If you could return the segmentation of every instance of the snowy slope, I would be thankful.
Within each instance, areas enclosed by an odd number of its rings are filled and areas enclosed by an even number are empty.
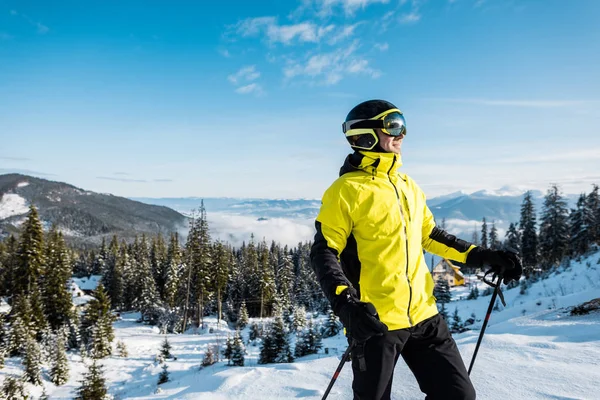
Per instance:
[[[480,399],[600,399],[600,312],[582,316],[570,316],[566,308],[600,296],[600,253],[574,263],[566,270],[534,284],[521,296],[519,287],[505,291],[507,308],[493,313],[475,364],[472,377]],[[341,335],[322,341],[330,352],[304,357],[291,364],[257,365],[258,346],[247,346],[246,367],[228,367],[224,361],[203,369],[199,367],[207,347],[216,345],[217,338],[222,345],[230,330],[222,324],[218,328],[214,317],[205,320],[214,333],[202,332],[167,336],[173,347],[171,352],[179,358],[168,362],[171,381],[156,387],[161,367],[154,359],[164,338],[156,328],[135,323],[138,314],[126,314],[121,321],[115,323],[116,337],[126,343],[130,356],[125,359],[114,356],[103,360],[111,394],[120,399],[206,399],[225,400],[260,399],[320,399],[346,347],[345,340]],[[469,364],[479,334],[478,330],[490,300],[490,296],[483,296],[475,300],[453,300],[448,307],[449,315],[457,308],[464,321],[474,311],[478,320],[473,326],[477,329],[454,335],[465,362]],[[394,399],[422,399],[417,383],[401,360],[395,370],[393,395]],[[78,355],[70,355],[72,371],[71,379],[65,386],[57,387],[46,381],[46,390],[52,399],[72,399],[85,367]],[[330,395],[330,399],[351,399],[351,369],[347,363]],[[18,359],[9,359],[0,374],[16,373],[22,368]],[[40,396],[41,387],[27,386],[33,395]],[[465,289],[457,289],[454,297],[464,296]]]
[[[2,220],[14,216],[25,214],[29,211],[26,200],[22,197],[17,194],[7,193],[0,198],[0,220]]]

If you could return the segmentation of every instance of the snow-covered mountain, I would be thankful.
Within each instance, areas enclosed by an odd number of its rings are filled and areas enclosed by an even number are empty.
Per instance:
[[[507,307],[499,306],[492,315],[471,374],[479,398],[493,400],[598,399],[600,376],[600,309],[585,315],[571,315],[570,308],[600,297],[600,253],[596,253],[559,270],[527,287],[504,290]],[[116,339],[125,342],[129,355],[125,359],[114,355],[102,360],[110,394],[116,399],[261,400],[302,398],[308,400],[316,400],[321,398],[348,343],[341,334],[323,340],[323,349],[317,354],[299,358],[290,364],[258,365],[259,346],[248,344],[244,367],[229,367],[224,359],[209,367],[199,368],[208,347],[222,346],[233,330],[213,317],[206,318],[207,328],[202,331],[166,335],[172,346],[171,353],[178,358],[166,360],[171,381],[158,386],[157,382],[163,366],[155,359],[166,336],[159,333],[157,328],[137,323],[138,314],[125,314],[115,325]],[[453,299],[447,306],[450,315],[456,310],[463,321],[475,314],[476,320],[469,331],[454,336],[465,363],[469,365],[491,295],[481,296],[475,300],[464,300],[467,288],[453,289]],[[69,354],[71,372],[69,381],[64,386],[54,386],[45,375],[43,385],[50,399],[72,399],[89,362],[74,354]],[[401,359],[395,369],[392,399],[423,399],[416,381]],[[348,399],[352,397],[350,365],[346,363],[328,399]],[[9,358],[0,373],[0,381],[7,375],[20,375],[23,367],[18,358]],[[42,387],[26,384],[27,390],[37,398],[42,394]],[[480,292],[484,293],[485,283],[477,282]],[[241,334],[246,341],[249,331],[247,327]],[[322,320],[326,317],[310,315],[314,320]]]
[[[16,232],[25,219],[31,204],[35,205],[45,228],[56,225],[69,241],[79,243],[92,243],[99,244],[102,238],[110,238],[114,234],[118,234],[120,238],[129,239],[141,234],[154,235],[160,233],[166,234],[187,227],[187,219],[181,214],[169,208],[134,201],[126,198],[84,190],[68,184],[19,174],[0,174],[0,236]]]

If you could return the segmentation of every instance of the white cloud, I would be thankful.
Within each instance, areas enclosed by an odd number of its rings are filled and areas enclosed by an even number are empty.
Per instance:
[[[374,45],[375,48],[383,52],[388,50],[389,48],[389,44],[387,43],[378,43]]]
[[[257,36],[264,34],[270,43],[282,43],[288,45],[292,43],[296,39],[300,42],[307,42],[318,43],[320,40],[334,29],[334,25],[320,27],[311,22],[304,22],[296,24],[284,25],[279,25],[276,17],[259,17],[257,18],[249,18],[239,23],[236,27],[236,32],[245,37],[250,37]]]
[[[255,80],[260,77],[260,72],[257,71],[255,65],[250,65],[252,66],[247,66],[242,68],[234,74],[228,76],[228,80],[233,84],[237,84],[243,81],[250,82]]]
[[[417,11],[413,11],[410,13],[404,14],[399,18],[399,22],[403,24],[407,24],[414,23],[418,22],[421,18],[421,16]]]
[[[284,76],[289,79],[299,76],[306,76],[319,79],[319,83],[327,85],[332,85],[337,83],[343,79],[343,77],[349,74],[357,74],[362,73],[377,79],[381,72],[368,66],[368,60],[354,55],[359,43],[355,42],[350,47],[336,50],[331,52],[311,55],[305,63],[291,63],[284,68]]]
[[[336,32],[328,41],[329,45],[333,45],[353,35],[356,28],[360,23],[358,23],[351,25],[347,25],[336,31]],[[333,27],[335,26],[331,25],[329,25]]]
[[[252,83],[247,85],[239,87],[235,91],[240,94],[248,94],[263,95],[264,93],[264,89],[263,91],[262,86],[256,83]]]
[[[219,52],[223,57],[230,58],[231,56],[230,52],[226,49],[220,49]]]
[[[317,0],[318,15],[323,16],[328,16],[332,14],[335,7],[342,7],[347,15],[353,15],[356,11],[360,9],[364,9],[370,5],[378,3],[385,4],[389,2],[389,0]]]
[[[268,244],[273,240],[282,244],[294,247],[299,243],[309,241],[314,238],[314,219],[306,220],[297,220],[277,218],[259,221],[254,217],[250,217],[226,214],[222,213],[207,213],[207,218],[213,238],[229,242],[236,247],[240,247],[243,242],[248,243],[250,240],[250,235],[254,234],[255,243],[260,242],[265,239]]]

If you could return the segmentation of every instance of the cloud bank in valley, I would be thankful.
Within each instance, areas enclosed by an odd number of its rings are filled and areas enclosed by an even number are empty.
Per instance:
[[[315,233],[314,223],[314,219],[287,219],[283,218],[259,219],[255,217],[247,216],[234,215],[222,213],[206,213],[211,235],[214,240],[221,240],[229,243],[235,247],[239,247],[244,242],[248,243],[253,233],[255,242],[259,242],[264,239],[267,243],[274,241],[294,248],[300,242],[312,241]]]

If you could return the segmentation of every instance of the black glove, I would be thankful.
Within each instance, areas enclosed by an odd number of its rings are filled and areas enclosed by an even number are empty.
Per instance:
[[[347,288],[340,294],[341,298],[338,303],[342,305],[337,313],[340,320],[346,329],[346,335],[358,342],[363,342],[376,335],[382,335],[388,331],[387,326],[380,321],[375,308],[373,304],[359,301],[355,290],[351,288]]]
[[[522,264],[520,259],[516,252],[501,250],[493,250],[477,247],[472,250],[469,253],[466,260],[466,264],[471,266],[483,268],[485,266],[490,266],[492,271],[497,274],[503,276],[503,281],[506,285],[513,280],[518,281],[522,274]]]

